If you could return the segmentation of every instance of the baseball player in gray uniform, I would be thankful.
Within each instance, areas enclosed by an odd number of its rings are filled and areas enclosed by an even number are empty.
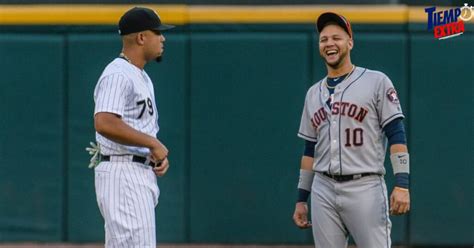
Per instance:
[[[123,43],[123,49],[120,56],[107,65],[99,79],[94,92],[95,107],[94,118],[98,147],[95,147],[98,162],[95,167],[95,186],[98,205],[105,222],[105,247],[125,247],[156,248],[155,219],[155,208],[158,202],[159,192],[156,175],[161,177],[166,173],[169,166],[167,149],[156,137],[159,130],[158,121],[158,111],[155,101],[153,84],[143,67],[150,61],[161,58],[163,51],[165,38],[161,32],[174,26],[163,24],[155,11],[147,8],[135,7],[126,12],[119,21],[119,30]]]
[[[390,214],[398,215],[406,213],[410,208],[409,185],[409,156],[406,144],[406,136],[402,120],[404,117],[396,91],[390,79],[383,73],[352,65],[350,53],[354,45],[352,29],[350,23],[342,16],[335,13],[328,12],[322,14],[317,21],[317,29],[319,33],[319,51],[327,67],[327,76],[312,86],[307,92],[298,135],[305,140],[305,147],[301,162],[300,177],[298,185],[298,200],[296,204],[293,219],[296,225],[301,228],[312,227],[315,246],[319,248],[338,248],[347,247],[350,234],[359,248],[387,248],[391,246],[390,232],[391,228]],[[384,165],[387,143],[390,147],[391,161],[396,179],[396,185],[388,200],[386,185],[384,179],[385,172]],[[308,219],[307,199],[311,194],[311,223]]]

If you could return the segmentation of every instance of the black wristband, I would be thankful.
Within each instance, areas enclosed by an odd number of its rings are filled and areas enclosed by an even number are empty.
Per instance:
[[[297,202],[307,202],[309,196],[311,192],[300,188],[298,190],[298,198]]]

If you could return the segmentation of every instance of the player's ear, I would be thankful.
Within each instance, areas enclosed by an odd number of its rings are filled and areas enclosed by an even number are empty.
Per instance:
[[[146,36],[144,32],[138,32],[135,38],[136,39],[136,43],[139,45],[144,45],[146,37]]]
[[[353,39],[351,38],[350,37],[348,42],[349,48],[349,50],[353,50],[352,49],[354,45]]]

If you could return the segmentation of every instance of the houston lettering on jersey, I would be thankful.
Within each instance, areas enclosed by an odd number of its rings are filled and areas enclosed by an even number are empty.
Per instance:
[[[335,102],[332,104],[331,115],[337,115],[346,116],[354,119],[358,121],[358,122],[362,122],[366,116],[368,112],[368,110],[355,104],[347,102]],[[321,123],[327,120],[327,113],[322,106],[321,108],[316,111],[311,119],[312,125],[316,130],[321,124]]]

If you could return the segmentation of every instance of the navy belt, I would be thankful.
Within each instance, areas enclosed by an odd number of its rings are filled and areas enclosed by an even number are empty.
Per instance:
[[[145,157],[134,155],[132,157],[132,162],[136,162],[139,163],[153,167],[160,166],[161,164],[161,162],[155,163],[153,161],[149,161],[149,159],[147,163],[147,158]],[[107,155],[102,155],[100,160],[103,161],[110,161],[111,156]]]
[[[380,175],[376,173],[365,173],[349,175],[333,175],[326,172],[323,172],[322,174],[339,182],[344,182],[353,180],[361,178],[366,176],[375,175]]]

